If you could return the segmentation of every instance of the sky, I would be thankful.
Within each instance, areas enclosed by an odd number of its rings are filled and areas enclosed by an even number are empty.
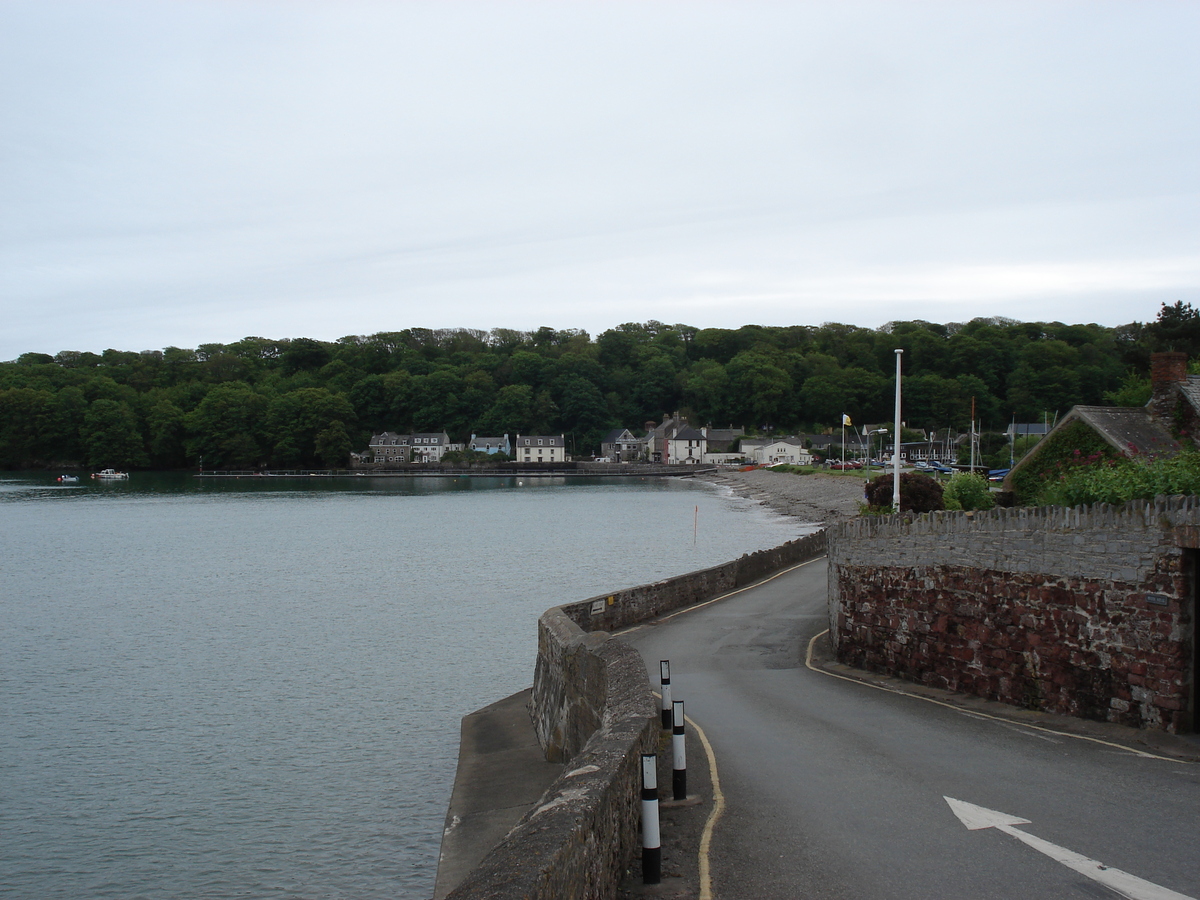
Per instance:
[[[962,323],[978,316],[1113,325],[1154,319],[1162,302],[1200,303],[1200,4],[1189,0],[982,2],[688,2],[663,0],[431,2],[212,0],[163,2],[3,0],[0,17],[0,360],[32,352],[164,349],[259,337],[328,339],[409,328],[579,328],[595,335],[619,324],[653,319],[703,328],[843,322],[873,328],[903,319]]]

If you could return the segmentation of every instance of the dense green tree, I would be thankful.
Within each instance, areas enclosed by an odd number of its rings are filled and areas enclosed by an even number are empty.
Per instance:
[[[361,450],[371,432],[446,429],[459,441],[473,433],[576,433],[591,436],[602,423],[635,427],[676,409],[689,410],[695,422],[718,422],[783,431],[837,426],[844,412],[862,424],[891,416],[895,348],[904,348],[905,418],[915,426],[966,431],[973,402],[985,431],[1000,431],[1013,419],[1034,422],[1079,403],[1143,403],[1150,349],[1200,350],[1200,313],[1184,302],[1162,308],[1157,322],[1108,328],[1093,324],[1025,323],[994,317],[942,325],[923,321],[893,322],[877,330],[832,322],[817,326],[745,326],[733,330],[651,322],[622,324],[593,340],[581,330],[420,329],[347,336],[334,341],[248,337],[231,344],[207,343],[191,349],[31,352],[0,366],[0,465],[12,467],[87,458],[88,408],[102,399],[128,408],[153,466],[193,464],[203,451],[207,465],[315,464],[341,457],[344,438]],[[307,421],[299,408],[316,397],[339,397],[352,411]],[[94,420],[112,432],[125,417],[98,413]]]
[[[263,426],[268,400],[244,382],[232,382],[213,387],[194,410],[185,417],[187,436],[185,444],[189,460],[203,459],[206,468],[245,468],[254,467],[265,462]]]
[[[98,399],[90,404],[84,419],[85,445],[88,461],[94,468],[106,467],[124,468],[148,465],[149,459],[146,453],[136,414],[128,404],[108,399]]]

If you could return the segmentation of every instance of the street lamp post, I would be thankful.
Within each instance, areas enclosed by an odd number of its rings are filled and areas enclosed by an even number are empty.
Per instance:
[[[900,459],[901,427],[901,362],[903,349],[896,349],[896,376],[894,414],[894,421],[895,433],[893,467],[893,506],[896,513],[900,513]]]

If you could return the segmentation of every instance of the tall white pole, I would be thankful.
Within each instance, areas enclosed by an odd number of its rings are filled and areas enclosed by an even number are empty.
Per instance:
[[[901,361],[903,349],[896,349],[896,375],[894,416],[895,428],[893,467],[893,506],[896,513],[900,512],[900,456],[901,434]]]

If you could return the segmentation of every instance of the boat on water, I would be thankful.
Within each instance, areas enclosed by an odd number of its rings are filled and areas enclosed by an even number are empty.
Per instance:
[[[99,480],[127,480],[130,476],[125,472],[120,472],[112,468],[106,468],[97,473],[92,473],[91,478]]]
[[[74,483],[79,483],[79,476],[64,474],[57,477],[57,482],[65,484]]]

